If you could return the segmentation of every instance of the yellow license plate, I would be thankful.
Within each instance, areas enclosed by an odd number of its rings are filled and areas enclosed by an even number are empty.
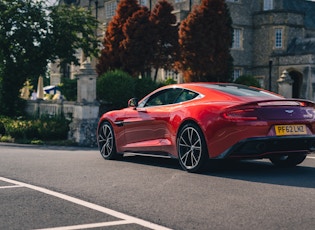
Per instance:
[[[303,135],[307,134],[306,126],[304,125],[275,125],[275,131],[277,136],[290,135]]]

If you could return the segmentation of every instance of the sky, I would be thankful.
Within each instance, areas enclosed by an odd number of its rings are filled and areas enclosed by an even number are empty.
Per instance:
[[[52,5],[56,3],[58,0],[47,0],[48,4],[48,5]]]

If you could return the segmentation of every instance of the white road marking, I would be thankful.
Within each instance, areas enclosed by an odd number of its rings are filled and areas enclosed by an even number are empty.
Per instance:
[[[34,230],[71,230],[82,229],[95,228],[100,227],[111,226],[127,224],[131,224],[134,223],[126,220],[122,220],[120,221],[114,221],[101,223],[85,224],[83,225],[67,226],[53,228],[37,229]]]
[[[315,157],[311,156],[307,156],[307,158],[314,159],[315,159]]]
[[[61,193],[56,192],[40,187],[21,182],[2,177],[0,177],[0,180],[13,184],[31,189],[40,192],[59,198],[79,205],[98,211],[115,217],[124,220],[124,224],[128,222],[128,223],[132,223],[140,225],[151,229],[162,230],[170,230],[170,229],[153,223],[148,221],[143,220],[135,217],[130,216],[126,214],[116,211],[110,209],[102,206],[78,199]],[[62,229],[67,229],[66,227],[62,227]],[[76,228],[69,228],[72,229],[78,229]],[[71,226],[74,227],[76,226]]]
[[[11,185],[9,186],[0,186],[0,189],[11,188],[22,187],[24,186],[16,185]]]

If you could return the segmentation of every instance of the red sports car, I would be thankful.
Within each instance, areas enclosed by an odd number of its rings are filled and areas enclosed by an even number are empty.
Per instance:
[[[189,83],[171,85],[160,88],[151,93],[138,102],[135,98],[128,102],[128,108],[108,112],[102,115],[99,121],[97,132],[98,144],[101,155],[106,159],[116,159],[126,153],[157,154],[166,155],[178,159],[182,168],[190,172],[196,172],[202,169],[208,159],[256,159],[269,158],[274,165],[283,166],[295,166],[303,162],[307,154],[315,150],[315,104],[310,101],[298,99],[286,99],[279,95],[261,89],[228,83]]]

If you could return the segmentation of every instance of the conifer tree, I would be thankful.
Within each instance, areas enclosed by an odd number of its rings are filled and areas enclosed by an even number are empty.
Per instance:
[[[106,31],[103,43],[103,49],[101,50],[101,54],[99,58],[97,66],[96,66],[98,74],[100,75],[104,73],[109,70],[121,69],[123,64],[121,58],[124,52],[124,48],[122,42],[125,38],[123,31],[123,27],[125,23],[132,14],[140,9],[140,6],[137,0],[122,0],[118,3],[116,14],[110,22]]]
[[[127,72],[135,76],[139,76],[140,73],[142,77],[146,77],[146,73],[150,71],[150,60],[152,60],[153,48],[153,43],[155,35],[152,35],[154,31],[153,30],[152,24],[149,19],[150,13],[147,7],[142,7],[130,17],[127,20],[123,27],[123,32],[125,39],[121,42],[123,49],[124,47],[124,52],[121,56],[122,60],[122,69]]]
[[[228,8],[224,0],[202,0],[202,3],[194,9],[184,21],[180,24],[179,41],[181,52],[180,62],[178,64],[179,69],[182,71],[186,82],[207,81],[222,82],[229,81],[232,68],[232,58],[230,52],[230,48],[232,44],[233,35],[232,22]]]
[[[162,68],[166,70],[170,70],[174,68],[174,64],[178,57],[179,48],[178,41],[178,26],[176,23],[176,16],[172,13],[174,8],[168,1],[164,0],[160,0],[155,6],[151,13],[150,19],[154,26],[155,31],[154,36],[155,40],[153,46],[154,44],[154,51],[153,55],[152,64],[153,68],[155,69],[154,80],[156,80],[158,69]]]

